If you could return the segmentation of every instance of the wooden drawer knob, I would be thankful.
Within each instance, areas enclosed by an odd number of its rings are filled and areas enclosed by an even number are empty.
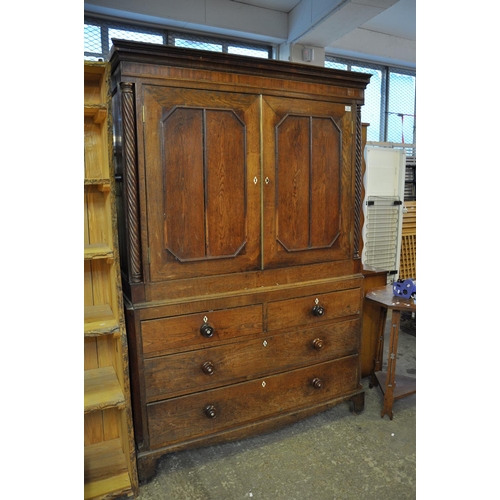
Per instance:
[[[200,332],[204,337],[209,338],[213,337],[214,333],[214,328],[208,324],[204,324],[200,329]]]
[[[204,363],[203,363],[201,367],[202,371],[207,375],[213,375],[215,371],[215,367],[212,362],[208,361]]]
[[[316,389],[320,389],[323,387],[323,383],[322,380],[316,377],[312,381],[312,386]]]
[[[205,408],[205,414],[208,418],[212,419],[216,418],[217,414],[217,411],[214,405],[207,405]]]
[[[320,305],[318,304],[313,307],[312,312],[314,316],[319,317],[323,316],[325,312],[324,308]]]
[[[324,341],[319,338],[315,338],[312,343],[313,347],[317,350],[321,350],[324,346]]]

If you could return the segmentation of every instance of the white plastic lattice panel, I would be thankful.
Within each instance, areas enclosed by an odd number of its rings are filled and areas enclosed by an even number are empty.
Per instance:
[[[363,264],[365,269],[390,271],[398,269],[398,252],[400,236],[400,201],[399,197],[372,197],[366,198],[365,222],[363,235],[364,239]]]
[[[404,150],[385,147],[371,146],[366,146],[365,153],[366,171],[364,180],[365,196],[363,206],[364,221],[362,234],[363,238],[362,262],[365,270],[394,272],[397,276],[400,260],[402,215],[405,181],[405,168],[406,156]]]

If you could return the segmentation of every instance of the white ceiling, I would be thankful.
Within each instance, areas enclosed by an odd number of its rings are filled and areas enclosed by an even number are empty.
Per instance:
[[[102,0],[86,0],[84,4],[85,12],[157,24],[163,26],[237,37],[277,44],[297,44],[324,48],[327,54],[349,57],[412,68],[416,68],[416,0],[181,0]]]

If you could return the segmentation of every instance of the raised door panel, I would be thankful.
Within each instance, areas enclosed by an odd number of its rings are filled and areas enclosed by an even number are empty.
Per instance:
[[[259,140],[259,96],[195,90],[172,87],[144,86],[144,101],[145,162],[146,168],[150,278],[153,282],[171,279],[213,275],[258,269],[260,265],[260,184],[256,181],[260,177]]]
[[[305,264],[349,259],[351,255],[350,244],[352,181],[352,143],[353,117],[349,106],[324,102],[265,96],[263,100],[263,127],[265,139],[263,149],[264,177],[264,267]]]

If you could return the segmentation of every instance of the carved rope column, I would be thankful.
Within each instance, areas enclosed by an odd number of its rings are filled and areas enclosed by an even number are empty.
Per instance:
[[[360,259],[361,237],[362,237],[361,230],[362,191],[362,153],[362,141],[361,108],[358,104],[356,108],[355,144],[355,182],[354,191],[355,195],[354,200],[354,226],[353,230],[354,234],[354,253],[353,255],[354,259]]]
[[[142,269],[140,245],[140,234],[139,211],[138,188],[136,158],[135,124],[134,111],[134,84],[127,82],[122,82],[120,86],[122,93],[122,112],[123,126],[124,158],[124,186],[126,202],[125,212],[128,229],[129,262],[130,268],[130,281],[134,283],[142,282]]]

